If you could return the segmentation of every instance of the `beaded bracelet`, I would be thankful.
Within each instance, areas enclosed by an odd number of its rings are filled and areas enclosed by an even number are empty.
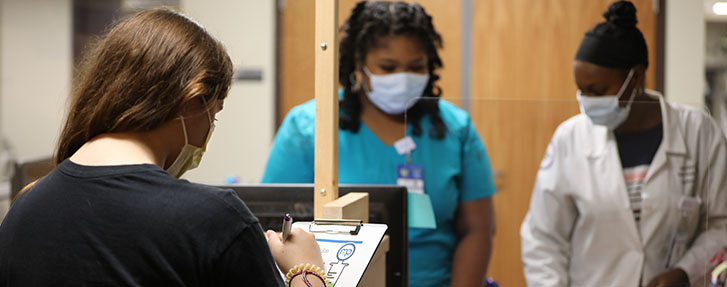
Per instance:
[[[303,281],[306,285],[306,286],[311,287],[313,286],[311,282],[308,279],[307,275],[312,275],[316,277],[321,280],[322,283],[324,283],[324,286],[328,286],[329,284],[327,279],[323,279],[321,276],[316,273],[310,271],[302,270],[292,275],[288,281],[286,278],[286,282],[287,286],[291,286],[289,285],[291,284],[293,279],[299,275],[302,275]]]
[[[317,277],[323,281],[324,286],[328,286],[329,282],[325,273],[323,269],[315,265],[306,263],[307,264],[300,264],[295,266],[290,269],[286,275],[286,283],[285,281],[286,286],[290,286],[290,282],[295,276],[303,274],[305,282],[307,280],[306,274],[311,274]],[[308,281],[305,283],[310,286]]]

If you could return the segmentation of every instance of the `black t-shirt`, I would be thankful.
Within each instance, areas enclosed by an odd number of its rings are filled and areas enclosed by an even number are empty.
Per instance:
[[[637,225],[640,229],[641,204],[643,199],[642,191],[649,168],[661,144],[663,136],[663,126],[659,124],[643,132],[635,133],[615,133],[619,153],[623,169],[625,182],[630,203]]]
[[[233,191],[196,184],[174,178],[156,165],[82,166],[66,160],[16,201],[0,227],[0,286],[261,286],[284,286],[258,221]]]
[[[619,154],[623,168],[628,168],[641,165],[649,165],[652,161],[662,141],[663,135],[663,128],[661,124],[659,124],[643,132],[637,133],[615,133]]]

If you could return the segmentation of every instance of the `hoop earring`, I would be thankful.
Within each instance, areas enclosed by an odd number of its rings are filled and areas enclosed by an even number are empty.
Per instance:
[[[353,91],[357,91],[361,90],[362,82],[360,79],[362,78],[359,71],[355,70],[351,72],[349,76],[349,80],[351,84],[351,87]]]
[[[431,97],[440,97],[442,92],[442,90],[440,86],[438,85],[432,85],[432,89],[431,90],[432,92]]]

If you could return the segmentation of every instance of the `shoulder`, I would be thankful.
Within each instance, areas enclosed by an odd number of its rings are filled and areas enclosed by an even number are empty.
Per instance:
[[[298,105],[294,107],[289,111],[288,116],[290,116],[298,118],[315,118],[315,101],[316,100],[312,99],[302,104]]]
[[[196,183],[192,183],[183,179],[171,179],[175,181],[170,186],[169,190],[175,194],[173,202],[178,205],[178,210],[183,217],[187,217],[191,214],[196,214],[200,218],[218,217],[216,220],[229,223],[232,222],[240,224],[244,227],[256,223],[257,219],[233,190],[220,188]]]
[[[569,146],[574,144],[574,141],[580,138],[591,139],[590,133],[593,132],[592,125],[593,125],[590,121],[587,116],[581,113],[573,116],[560,124],[556,129],[551,140],[551,144],[555,147]]]
[[[710,144],[725,144],[725,138],[723,130],[707,111],[693,106],[667,102],[666,105],[668,121],[666,128],[670,130],[678,130],[684,138],[687,145]]]
[[[306,135],[308,134],[312,136],[314,134],[315,120],[315,100],[310,100],[310,101],[294,107],[289,111],[284,120],[281,127],[281,130],[290,131],[294,131],[300,134]]]
[[[558,126],[555,133],[557,135],[564,135],[572,133],[585,128],[590,124],[588,117],[581,113],[576,115],[572,116]]]
[[[469,114],[464,110],[458,107],[452,103],[447,101],[443,99],[439,99],[439,110],[440,116],[450,132],[466,132],[470,129],[471,125],[471,119]]]
[[[690,132],[699,131],[712,128],[720,130],[713,118],[706,109],[684,104],[672,102],[666,99],[664,95],[657,91],[647,89],[645,92],[652,97],[659,100],[662,110],[662,115],[666,115],[665,122],[666,120],[665,127],[668,129],[678,129],[687,136]]]
[[[680,122],[688,124],[710,124],[713,120],[706,110],[698,108],[693,106],[682,104],[669,102],[667,101],[665,106],[669,109],[670,114],[674,115],[678,118]]]

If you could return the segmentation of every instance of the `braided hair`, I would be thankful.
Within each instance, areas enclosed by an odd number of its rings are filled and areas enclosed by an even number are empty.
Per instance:
[[[442,45],[441,37],[432,24],[431,16],[417,3],[396,2],[360,1],[353,9],[351,15],[342,27],[342,36],[339,48],[339,81],[343,88],[343,98],[340,103],[341,115],[339,119],[340,129],[349,130],[355,133],[360,129],[361,97],[364,93],[356,84],[352,78],[357,69],[358,63],[364,63],[368,51],[376,46],[378,40],[383,37],[391,35],[403,35],[412,36],[420,41],[427,55],[427,65],[429,76],[429,80],[421,97],[436,99],[432,100],[420,100],[406,112],[413,126],[412,132],[416,137],[422,134],[420,121],[423,116],[429,115],[432,123],[432,129],[428,132],[431,137],[439,139],[444,138],[447,128],[440,115],[438,101],[442,91],[436,84],[440,77],[434,71],[443,66],[437,51]]]

